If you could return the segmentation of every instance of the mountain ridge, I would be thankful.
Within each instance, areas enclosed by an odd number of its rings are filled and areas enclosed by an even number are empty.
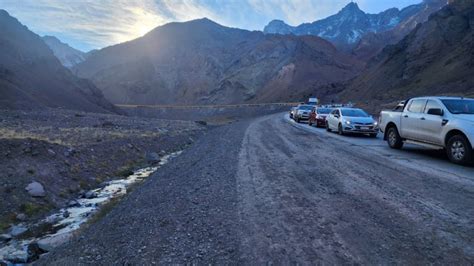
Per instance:
[[[420,24],[400,41],[383,49],[381,53],[374,58],[368,68],[342,88],[337,89],[342,92],[336,94],[339,99],[345,100],[349,99],[367,103],[382,103],[393,102],[420,95],[445,95],[474,96],[474,2],[460,0],[452,2],[438,11],[430,15],[428,20],[424,23]]]
[[[104,99],[102,93],[89,81],[78,78],[62,65],[42,39],[13,17],[5,10],[0,10],[0,55],[0,100],[0,108],[14,109],[62,108],[96,112],[113,112],[117,110],[108,102]]]
[[[315,35],[332,42],[337,47],[342,50],[349,51],[356,46],[360,39],[367,33],[372,33],[383,32],[394,28],[402,21],[420,11],[423,6],[422,4],[412,5],[401,9],[395,8],[391,8],[376,14],[371,14],[363,12],[356,3],[351,2],[334,15],[309,23],[304,23],[297,26],[291,26],[280,20],[273,20],[262,30],[267,34],[284,34],[307,35]]]
[[[141,37],[131,41],[101,49],[90,56],[82,63],[72,69],[81,77],[91,79],[113,103],[166,104],[172,103],[183,104],[210,103],[239,103],[257,101],[267,101],[283,99],[317,84],[326,84],[341,79],[348,79],[361,69],[361,62],[354,60],[349,56],[340,54],[330,42],[314,36],[270,36],[257,31],[250,31],[222,26],[208,19],[200,19],[187,22],[175,22],[158,27]]]
[[[68,68],[71,68],[76,65],[84,61],[87,56],[87,53],[81,51],[74,48],[58,39],[57,37],[47,35],[42,37],[43,40],[53,52],[56,57],[58,58],[62,65]]]

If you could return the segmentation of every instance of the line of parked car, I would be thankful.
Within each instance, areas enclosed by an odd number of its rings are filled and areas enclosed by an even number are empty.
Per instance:
[[[383,138],[392,149],[401,149],[404,143],[410,143],[434,149],[445,149],[448,157],[452,162],[459,164],[467,164],[474,163],[474,99],[457,97],[417,97],[402,102],[390,111],[381,111],[378,122],[363,109],[340,106],[322,106],[303,104],[293,107],[290,111],[290,117],[297,122],[307,121],[310,126],[324,127],[329,131],[335,131],[341,135],[349,133],[365,134],[375,138],[380,130],[384,134]]]
[[[310,126],[314,125],[317,127],[325,127],[327,131],[336,131],[339,135],[344,135],[349,133],[354,134],[364,134],[375,138],[379,130],[378,123],[375,119],[362,109],[350,107],[317,106],[302,104],[294,107],[290,110],[290,118],[293,118],[297,122],[307,121]]]

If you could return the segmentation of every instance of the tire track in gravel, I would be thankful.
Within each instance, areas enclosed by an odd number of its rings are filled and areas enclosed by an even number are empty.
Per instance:
[[[247,130],[240,155],[237,179],[239,186],[239,212],[242,230],[246,236],[241,243],[241,253],[249,262],[268,263],[373,263],[468,263],[473,261],[473,210],[469,207],[474,203],[472,182],[458,183],[440,174],[405,167],[397,162],[380,156],[372,150],[318,134],[309,133],[287,123],[282,117],[277,115],[254,122]],[[283,156],[291,152],[294,157]]]

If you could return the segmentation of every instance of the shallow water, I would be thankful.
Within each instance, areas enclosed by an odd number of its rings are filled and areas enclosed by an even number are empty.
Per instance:
[[[32,243],[38,243],[42,248],[45,247],[51,249],[70,240],[74,232],[97,213],[103,205],[109,202],[113,199],[127,194],[127,188],[134,184],[142,181],[156,171],[163,165],[167,163],[171,159],[180,155],[182,151],[178,151],[161,157],[161,161],[156,166],[148,167],[137,170],[131,175],[124,179],[113,180],[106,183],[99,188],[90,190],[96,193],[96,197],[89,199],[85,198],[81,198],[74,200],[77,202],[74,206],[61,209],[38,223],[38,224],[45,223],[53,224],[54,233],[50,233],[40,237],[23,240],[12,240],[0,248],[0,263],[5,262],[9,265],[14,265],[10,259],[12,255],[19,257],[27,257],[27,253],[28,245]],[[18,256],[19,253],[23,256]]]

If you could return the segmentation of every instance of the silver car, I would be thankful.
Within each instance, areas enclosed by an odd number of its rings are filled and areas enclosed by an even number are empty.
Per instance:
[[[309,120],[310,114],[313,107],[313,105],[303,105],[303,104],[297,106],[295,111],[293,115],[293,119],[297,122],[299,123],[303,120]]]
[[[371,137],[376,137],[379,130],[378,123],[368,114],[364,110],[357,108],[336,108],[327,116],[327,120],[326,127],[327,131],[337,131],[341,135],[348,133],[367,134]]]
[[[296,111],[297,107],[291,107],[290,111],[289,112],[289,117],[293,119],[294,117],[294,115]]]

